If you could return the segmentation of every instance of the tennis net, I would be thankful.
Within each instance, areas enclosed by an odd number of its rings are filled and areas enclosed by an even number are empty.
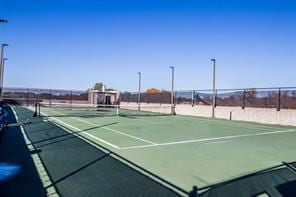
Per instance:
[[[139,116],[164,116],[171,115],[171,105],[144,105],[139,107],[138,105],[108,105],[86,104],[79,104],[59,103],[53,104],[55,103],[37,103],[35,109],[35,114],[41,116],[55,116],[59,117],[66,116],[64,117],[70,116],[68,117],[74,116],[83,117],[118,116],[128,117]]]

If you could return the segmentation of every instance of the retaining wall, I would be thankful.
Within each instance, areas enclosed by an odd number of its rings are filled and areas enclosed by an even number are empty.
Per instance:
[[[274,108],[256,108],[250,107],[243,109],[240,107],[217,106],[215,109],[215,117],[217,118],[230,119],[230,112],[231,114],[231,120],[238,120],[255,122],[272,124],[289,125],[296,126],[296,109],[282,109],[278,111]],[[211,117],[212,113],[212,107],[204,105],[197,105],[193,106],[188,104],[177,104],[175,110],[177,115],[187,115],[196,116]],[[154,104],[141,103],[141,106],[157,106]],[[123,105],[137,105],[137,103],[133,103],[120,103]],[[171,106],[168,104],[158,105],[161,106]]]

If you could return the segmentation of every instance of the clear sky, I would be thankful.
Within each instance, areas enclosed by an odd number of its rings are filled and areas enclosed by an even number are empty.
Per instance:
[[[211,87],[212,66],[210,61],[213,57],[217,59],[217,88],[224,88],[289,86],[296,86],[296,1],[278,0],[164,0],[106,0],[102,1],[96,0],[0,0],[0,17],[9,19],[9,23],[0,25],[0,42],[6,42],[10,44],[5,54],[8,59],[5,72],[5,86],[69,89],[86,89],[92,86],[96,82],[103,82],[109,86],[120,90],[137,91],[137,72],[141,70],[143,77],[143,89],[152,87],[170,89],[170,66],[175,66],[176,72],[176,89],[202,89]]]

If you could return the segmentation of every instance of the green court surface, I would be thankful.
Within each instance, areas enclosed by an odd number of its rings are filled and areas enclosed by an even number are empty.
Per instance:
[[[77,113],[73,110],[48,108],[42,110],[43,120],[57,123],[57,125],[62,125],[72,131],[81,131],[80,134],[95,141],[99,144],[109,149],[157,175],[188,191],[195,185],[202,187],[234,178],[262,169],[277,165],[283,161],[289,162],[295,161],[296,149],[296,128],[287,126],[261,124],[200,117],[182,116],[178,115],[174,116],[132,115],[128,116],[104,115],[92,115]],[[21,111],[22,107],[13,107],[17,114]]]

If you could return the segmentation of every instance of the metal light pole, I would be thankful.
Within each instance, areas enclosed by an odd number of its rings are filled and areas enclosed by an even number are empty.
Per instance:
[[[141,94],[141,72],[136,73],[138,74],[138,109],[140,112],[140,108]]]
[[[174,66],[170,67],[172,72],[172,81],[171,84],[172,82],[171,87],[171,114],[175,115],[175,111],[174,100],[174,67],[172,67]]]
[[[1,80],[2,80],[1,83],[1,90],[0,95],[0,99],[1,101],[3,97],[4,83],[4,76],[5,62],[6,60],[7,62],[8,58],[3,58],[2,65]]]
[[[2,64],[3,60],[4,48],[5,47],[9,46],[10,45],[3,43],[5,44],[1,44],[1,49],[0,62],[0,67],[2,73]]]
[[[2,84],[3,78],[2,80],[3,74],[3,61],[4,47],[9,46],[8,44],[1,44],[1,48],[0,63],[0,78],[1,76],[0,81]],[[2,95],[2,91],[3,87],[1,83],[0,92],[0,97]]]
[[[2,44],[1,50],[0,65],[0,74],[2,73],[2,69],[1,66],[2,68],[3,54],[3,46]],[[0,17],[0,23],[3,22],[1,23],[6,23],[9,22],[5,19],[1,19]],[[1,100],[0,101],[2,101],[2,95],[1,97],[2,93],[2,87],[0,87],[0,96]],[[1,106],[1,114],[3,114],[3,109]]]
[[[211,59],[211,60],[213,63],[213,86],[212,101],[212,118],[216,117],[215,116],[215,109],[216,101],[215,96],[216,98],[215,94],[216,95],[215,83],[215,79],[216,75],[215,77],[216,67],[216,59]]]

